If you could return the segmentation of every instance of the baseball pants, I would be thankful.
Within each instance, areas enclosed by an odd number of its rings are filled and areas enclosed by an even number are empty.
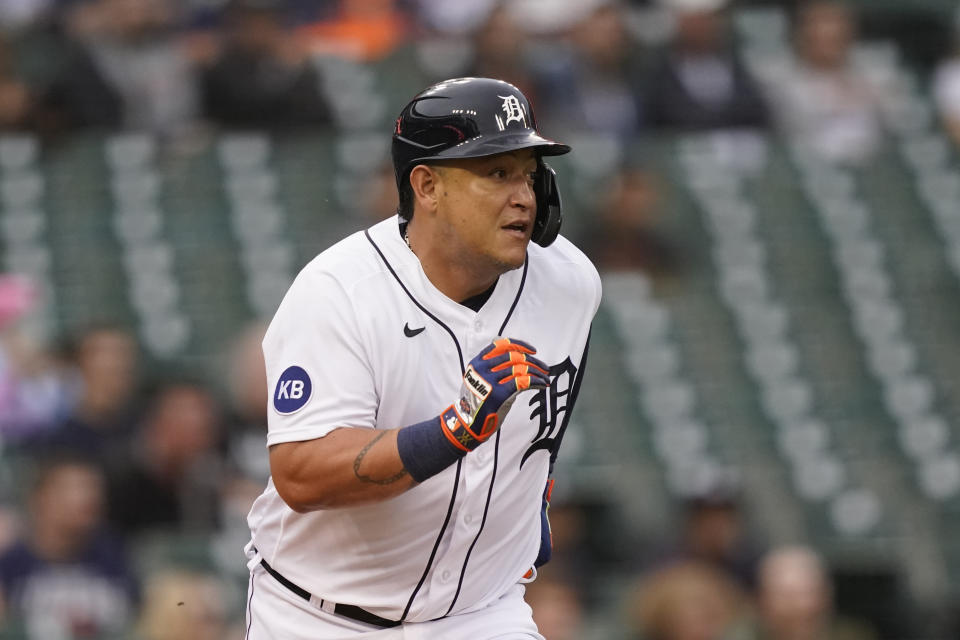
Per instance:
[[[295,595],[265,571],[261,565],[252,567],[249,581],[245,640],[343,640],[355,638],[359,640],[546,640],[538,633],[530,608],[523,599],[524,587],[518,583],[499,599],[481,610],[428,622],[408,623],[398,627],[383,629],[323,611]]]

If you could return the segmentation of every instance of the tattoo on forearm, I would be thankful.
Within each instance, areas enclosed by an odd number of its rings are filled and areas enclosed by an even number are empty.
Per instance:
[[[355,459],[353,465],[354,474],[356,478],[363,482],[381,485],[388,485],[397,482],[408,474],[407,469],[401,469],[398,473],[382,479],[375,478],[361,473],[360,468],[362,462],[366,455],[379,440],[388,434],[386,432],[381,432],[362,448]]]

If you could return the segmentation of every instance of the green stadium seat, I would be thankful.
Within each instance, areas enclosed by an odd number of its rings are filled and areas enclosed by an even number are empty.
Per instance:
[[[901,338],[893,338],[869,345],[867,363],[872,373],[878,378],[886,382],[902,377],[914,371],[917,363],[917,352],[915,347]]]
[[[747,368],[755,379],[768,381],[768,383],[778,383],[796,375],[799,359],[798,353],[795,347],[788,342],[762,339],[758,341],[754,339],[749,342],[745,356]]]
[[[960,494],[960,457],[953,451],[945,453],[941,452],[925,458],[919,469],[919,483],[924,493],[934,501],[946,501],[956,499]]]
[[[627,369],[639,384],[653,384],[660,381],[672,379],[679,373],[679,357],[675,348],[667,343],[647,344],[624,356],[625,364]]]
[[[158,154],[156,138],[147,133],[135,132],[112,135],[104,141],[104,151],[107,165],[114,171],[124,173],[130,171],[147,169],[153,165]]]
[[[884,403],[891,415],[901,422],[910,422],[926,415],[932,410],[934,401],[934,392],[933,385],[924,377],[914,374],[895,379],[884,387]]]
[[[742,267],[757,268],[763,265],[767,259],[766,249],[755,239],[740,239],[728,241],[719,240],[713,250],[713,258],[720,268],[725,269]]]
[[[14,173],[5,173],[0,179],[0,201],[5,209],[26,209],[38,207],[43,197],[45,188],[45,181],[42,174],[30,170]]]
[[[113,221],[115,234],[123,246],[136,246],[150,242],[160,236],[163,225],[163,215],[155,206],[147,205],[142,207],[127,209],[115,210]]]
[[[270,161],[273,154],[273,142],[269,134],[262,132],[227,132],[220,137],[216,144],[217,158],[222,168],[228,172],[239,173],[264,169]]]
[[[793,468],[793,481],[799,495],[802,499],[812,502],[821,502],[837,495],[847,483],[848,475],[847,469],[842,460],[829,452],[822,451],[812,456],[797,459]]]
[[[42,245],[21,245],[5,249],[5,268],[11,272],[32,276],[38,276],[49,273],[53,260],[50,248]]]
[[[686,420],[693,414],[696,404],[696,396],[695,391],[691,385],[681,380],[660,381],[644,389],[641,398],[641,403],[654,424],[671,424],[679,420]]]
[[[831,523],[838,533],[848,536],[864,536],[874,532],[880,526],[883,515],[883,507],[879,497],[872,490],[861,488],[855,488],[843,492],[833,500],[830,510]]]
[[[830,429],[822,421],[814,419],[805,419],[783,425],[776,430],[776,439],[778,448],[782,455],[796,465],[802,464],[806,460],[816,459],[824,455],[831,445],[830,438]]]
[[[737,306],[734,311],[741,337],[747,345],[759,348],[774,347],[789,350],[793,348],[784,342],[789,322],[787,312],[783,306],[778,303],[758,300]]]
[[[767,299],[769,292],[769,282],[766,272],[762,268],[741,266],[726,271],[720,275],[720,283],[721,293],[725,301],[733,307],[761,304]]]
[[[949,443],[950,437],[950,430],[943,418],[926,415],[916,419],[902,422],[898,429],[898,439],[901,447],[907,456],[916,461],[927,459],[942,452]]]
[[[0,172],[17,172],[33,168],[38,163],[40,144],[35,136],[28,134],[5,134],[0,137]]]
[[[40,210],[33,208],[7,210],[0,219],[0,231],[7,246],[12,247],[31,245],[42,241],[47,225],[46,217]]]
[[[760,400],[766,414],[774,424],[787,424],[805,418],[814,410],[813,393],[811,388],[802,378],[792,377],[786,377],[778,379],[763,379],[760,395]]]

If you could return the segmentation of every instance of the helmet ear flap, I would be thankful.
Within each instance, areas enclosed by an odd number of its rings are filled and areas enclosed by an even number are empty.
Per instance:
[[[537,212],[531,238],[538,245],[546,247],[553,243],[559,232],[562,222],[562,210],[561,199],[556,180],[556,173],[550,166],[541,161],[534,184],[534,190],[537,206]]]

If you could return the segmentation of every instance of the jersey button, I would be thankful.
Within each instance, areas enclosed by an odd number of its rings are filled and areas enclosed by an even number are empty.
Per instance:
[[[450,581],[451,573],[449,570],[444,570],[441,574],[441,580],[444,582]]]
[[[479,319],[475,321],[474,326],[475,330],[478,331],[482,330],[483,324]]]
[[[464,523],[468,525],[472,523],[473,519],[473,516],[469,514],[466,514],[463,519]]]

